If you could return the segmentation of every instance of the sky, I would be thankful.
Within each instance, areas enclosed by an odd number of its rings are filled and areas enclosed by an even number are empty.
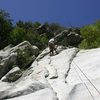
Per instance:
[[[35,22],[37,21],[41,23],[47,22],[49,23],[53,23],[53,22],[61,24],[59,25],[68,26],[73,26],[78,27],[91,24],[95,22],[100,19],[100,0],[0,0],[0,9],[2,9],[10,13],[11,19],[13,19],[13,23],[15,23],[20,20],[25,21],[30,21]]]

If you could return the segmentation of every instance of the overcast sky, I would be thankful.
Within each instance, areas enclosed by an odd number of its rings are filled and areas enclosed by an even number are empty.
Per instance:
[[[100,0],[0,0],[0,9],[7,10],[5,11],[9,12],[11,17],[14,21],[15,22],[19,20],[26,21],[30,21],[34,22],[38,21],[42,23],[47,22],[51,23],[53,22],[58,23],[65,26],[71,26],[69,25],[76,26],[82,26],[93,23],[98,20],[100,19]]]

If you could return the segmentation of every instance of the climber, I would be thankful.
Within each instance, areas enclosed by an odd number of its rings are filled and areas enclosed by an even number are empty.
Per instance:
[[[50,51],[50,56],[54,54],[54,50],[56,53],[57,54],[58,54],[57,50],[55,49],[57,49],[57,45],[55,45],[55,38],[51,38],[48,43],[48,44]]]

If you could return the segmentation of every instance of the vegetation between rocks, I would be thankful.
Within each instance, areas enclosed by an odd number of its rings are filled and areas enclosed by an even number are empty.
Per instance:
[[[52,37],[56,35],[64,30],[67,30],[68,28],[62,26],[56,23],[47,23],[47,22],[42,25],[41,23],[37,22],[26,22],[19,20],[14,26],[13,24],[9,13],[3,10],[0,10],[0,49],[1,49],[10,44],[13,44],[14,46],[26,40],[30,42],[32,45],[36,45],[40,50],[42,50],[47,47],[48,43],[48,40]],[[94,48],[100,47],[100,21],[97,21],[97,22],[91,25],[89,25],[79,28],[81,34],[84,39],[80,44],[79,47],[83,49]],[[59,44],[62,44],[66,46],[67,45],[66,40],[66,38],[59,42],[62,42]]]

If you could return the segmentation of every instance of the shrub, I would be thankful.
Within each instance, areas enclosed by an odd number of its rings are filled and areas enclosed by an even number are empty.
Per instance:
[[[93,48],[95,48],[100,47],[100,21],[97,21],[95,24],[89,25],[81,28],[81,33],[84,39],[80,45],[80,48],[86,48],[84,49],[90,48],[88,49]]]
[[[13,28],[12,24],[12,20],[10,18],[9,12],[8,14],[6,11],[0,9],[0,49],[1,49],[8,45],[9,44],[8,37],[9,39],[9,35]]]
[[[24,29],[19,27],[15,27],[12,32],[11,32],[9,36],[9,40],[11,44],[16,45],[25,40],[25,35],[26,37],[25,30]]]

